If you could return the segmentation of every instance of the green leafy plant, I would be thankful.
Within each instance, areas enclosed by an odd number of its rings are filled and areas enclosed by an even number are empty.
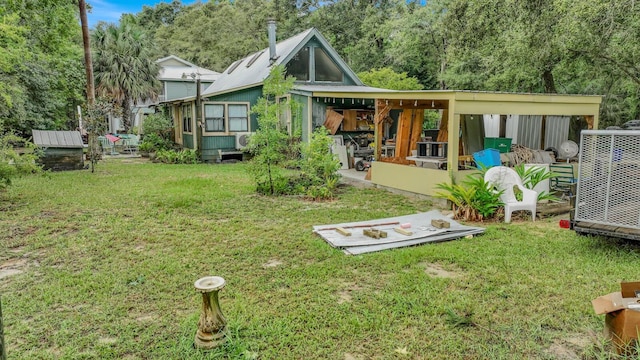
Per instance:
[[[285,174],[283,164],[286,158],[285,154],[288,153],[288,135],[280,127],[280,114],[288,110],[289,103],[275,101],[279,97],[285,95],[292,86],[295,79],[291,77],[285,78],[284,66],[277,66],[272,69],[269,77],[264,81],[263,94],[252,110],[258,117],[259,129],[249,138],[248,151],[253,155],[250,170],[257,184],[257,191],[264,194],[273,195],[281,194],[282,190],[287,188],[288,179]]]
[[[196,150],[192,149],[176,150],[171,149],[167,150],[163,149],[156,152],[156,156],[154,160],[156,162],[171,164],[197,164],[199,161]]]
[[[12,179],[25,175],[37,173],[43,171],[36,161],[40,157],[40,153],[34,144],[14,134],[9,133],[0,136],[0,190],[12,184]],[[21,151],[16,151],[19,147]]]
[[[537,185],[542,182],[548,180],[555,175],[551,172],[547,171],[543,168],[539,167],[535,167],[525,168],[524,164],[520,164],[514,167],[514,169],[518,174],[522,180],[524,187],[529,189],[533,189]],[[543,191],[538,194],[538,201],[547,200],[553,201],[557,201],[559,199],[551,193]],[[521,194],[516,192],[516,197],[521,201]]]
[[[335,194],[340,176],[338,172],[340,164],[335,154],[330,151],[332,140],[327,129],[323,127],[320,127],[313,132],[309,143],[302,146],[302,158],[300,162],[300,167],[302,174],[302,178],[306,180],[307,184],[306,195],[315,200],[332,198]]]
[[[170,140],[173,128],[172,119],[163,113],[156,113],[148,115],[144,118],[142,127],[142,131],[145,136],[153,134],[157,135],[162,138],[166,140]]]
[[[172,149],[174,143],[170,140],[165,138],[158,134],[154,133],[146,134],[138,147],[139,151],[150,152],[156,152],[162,150],[167,150]]]
[[[462,183],[458,184],[452,179],[451,183],[440,183],[435,186],[441,191],[436,193],[436,197],[445,199],[451,202],[455,220],[456,219],[471,221],[481,221],[493,217],[503,204],[500,200],[501,192],[494,191],[484,179],[482,173],[479,174],[468,175]]]

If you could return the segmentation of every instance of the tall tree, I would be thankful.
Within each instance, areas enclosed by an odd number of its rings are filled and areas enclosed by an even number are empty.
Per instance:
[[[129,14],[120,19],[119,25],[103,23],[99,23],[92,34],[95,52],[94,61],[94,69],[97,83],[96,90],[99,95],[107,98],[120,107],[125,131],[130,130],[130,107],[136,101],[156,97],[160,88],[160,83],[157,78],[158,72],[158,67],[154,60],[149,54],[151,48],[145,33],[135,22],[134,18]]]
[[[75,106],[82,101],[83,79],[77,75],[82,73],[81,49],[79,39],[79,26],[77,22],[78,4],[72,0],[24,0],[22,1],[4,1],[0,9],[0,22],[3,29],[0,33],[0,84],[0,93],[3,99],[0,103],[0,118],[5,124],[6,128],[25,136],[30,135],[32,129],[44,129],[69,128],[69,119],[73,119]]]

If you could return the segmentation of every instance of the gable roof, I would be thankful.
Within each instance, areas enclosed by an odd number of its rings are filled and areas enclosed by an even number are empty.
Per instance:
[[[174,55],[169,56],[156,60],[156,62],[160,67],[158,79],[162,81],[193,81],[190,74],[198,74],[201,80],[207,82],[213,82],[217,80],[221,73],[215,71],[200,67]]]
[[[231,64],[220,76],[217,81],[204,91],[202,96],[208,96],[217,95],[261,85],[265,79],[269,76],[270,71],[273,66],[288,63],[298,52],[302,48],[310,41],[315,38],[329,54],[344,73],[348,77],[358,86],[363,85],[356,75],[327,41],[316,28],[311,28],[292,37],[277,43],[276,46],[276,60],[272,65],[269,56],[269,47],[261,50]]]
[[[40,147],[70,148],[83,148],[83,144],[80,132],[78,131],[54,131],[36,130],[32,130],[33,140],[34,144]]]

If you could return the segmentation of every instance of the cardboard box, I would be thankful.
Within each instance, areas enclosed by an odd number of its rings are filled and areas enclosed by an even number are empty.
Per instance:
[[[605,314],[605,334],[612,342],[618,354],[630,355],[634,352],[640,329],[640,282],[628,282],[626,283],[621,283],[621,292],[610,293],[592,300],[592,304],[596,314]]]

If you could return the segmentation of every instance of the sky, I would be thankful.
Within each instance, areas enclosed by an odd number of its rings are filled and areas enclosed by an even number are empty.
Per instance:
[[[170,0],[90,0],[86,0],[87,4],[91,7],[91,11],[87,14],[90,27],[93,27],[97,22],[101,21],[117,23],[122,13],[139,13],[144,5],[153,6],[158,3],[165,2],[170,2]],[[182,3],[186,5],[196,2],[196,0],[182,0]]]

